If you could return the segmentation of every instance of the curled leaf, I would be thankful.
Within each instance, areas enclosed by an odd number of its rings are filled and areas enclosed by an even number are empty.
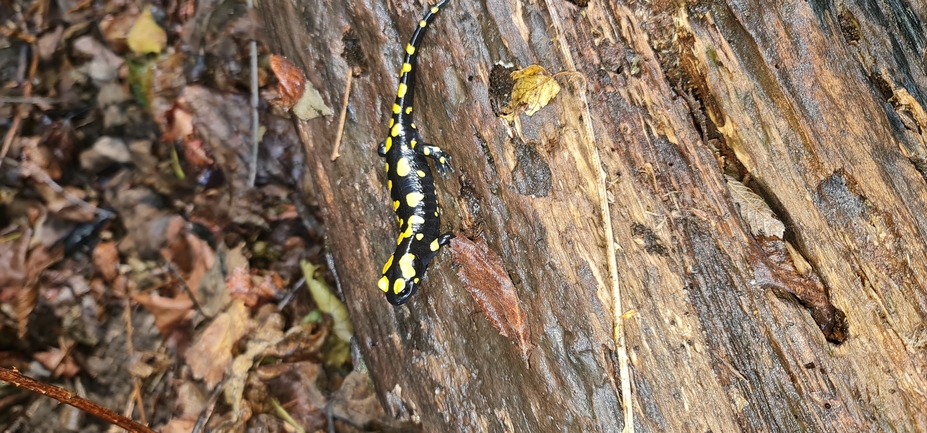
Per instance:
[[[503,118],[509,121],[513,121],[515,116],[523,111],[529,117],[548,104],[550,100],[560,92],[560,86],[551,74],[545,69],[538,65],[531,65],[526,68],[512,72],[511,76],[514,82],[511,94],[511,102],[501,110]]]
[[[777,218],[775,214],[763,198],[755,193],[748,187],[731,176],[725,175],[728,188],[735,203],[738,207],[741,216],[747,224],[751,232],[755,236],[759,236],[763,235],[771,237],[783,238],[785,228],[783,223]]]
[[[270,67],[279,80],[277,90],[279,97],[278,101],[281,106],[287,109],[291,108],[304,96],[307,79],[303,72],[291,61],[285,57],[276,55],[270,55]]]
[[[330,315],[334,321],[332,331],[339,337],[348,343],[353,335],[353,328],[345,305],[331,291],[325,282],[315,278],[315,273],[320,268],[307,261],[302,261],[300,265],[310,292],[320,311]]]

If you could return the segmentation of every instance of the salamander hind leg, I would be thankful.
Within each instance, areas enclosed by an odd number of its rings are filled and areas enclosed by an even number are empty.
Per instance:
[[[423,155],[432,159],[435,161],[438,174],[445,178],[448,178],[448,172],[454,172],[450,165],[451,156],[440,148],[439,147],[427,144],[422,144],[416,147],[416,151]]]

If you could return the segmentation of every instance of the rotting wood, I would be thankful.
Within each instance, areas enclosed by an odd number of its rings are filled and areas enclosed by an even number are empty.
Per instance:
[[[348,70],[362,64],[350,97],[341,158],[328,161],[338,121],[330,116],[299,124],[310,163],[313,189],[322,208],[358,341],[384,402],[400,400],[431,431],[620,431],[631,409],[635,431],[818,431],[927,430],[925,367],[927,292],[927,197],[924,110],[927,5],[911,1],[902,11],[896,2],[771,2],[711,1],[590,2],[584,9],[568,2],[452,1],[430,28],[421,52],[415,120],[426,136],[452,154],[457,176],[437,184],[446,227],[482,240],[501,259],[515,287],[535,347],[526,367],[518,347],[490,326],[455,275],[450,254],[438,255],[417,296],[405,306],[393,309],[376,289],[377,267],[389,255],[395,229],[375,145],[385,130],[403,46],[425,4],[416,2],[309,2],[262,3],[267,31],[279,51],[301,65],[331,107],[340,103]],[[845,314],[849,332],[843,344],[828,343],[809,308],[757,277],[756,256],[763,246],[740,216],[723,177],[731,175],[764,199],[784,226],[795,273],[810,273],[826,288],[818,306],[831,305]],[[492,114],[490,75],[496,62],[541,66],[552,73],[575,70],[585,78],[585,87],[562,81],[559,95],[532,117],[521,116],[510,126]],[[621,322],[632,374],[622,378],[613,330],[615,302],[636,313]],[[611,225],[620,298],[613,297],[604,227]],[[608,213],[599,206],[599,169],[606,173]],[[621,386],[630,390],[631,408],[621,404]]]

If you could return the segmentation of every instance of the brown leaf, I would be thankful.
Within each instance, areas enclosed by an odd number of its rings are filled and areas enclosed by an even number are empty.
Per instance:
[[[232,363],[228,379],[225,386],[224,393],[225,400],[233,409],[233,414],[240,414],[247,379],[257,357],[263,356],[267,348],[277,344],[285,337],[282,331],[284,321],[282,316],[276,313],[272,313],[259,321],[257,329],[251,333],[247,342],[245,352],[235,357]]]
[[[249,331],[252,326],[248,311],[243,302],[237,300],[232,302],[226,311],[218,315],[198,337],[184,355],[187,363],[190,367],[194,377],[203,380],[208,388],[213,388],[221,381],[232,358],[232,349],[243,336]]]
[[[25,284],[28,274],[26,268],[26,260],[32,231],[29,229],[25,229],[16,236],[6,235],[0,239],[0,288],[4,289],[4,293],[8,288],[17,287]]]
[[[196,294],[203,278],[208,270],[212,268],[216,261],[215,253],[207,243],[188,230],[186,221],[178,216],[171,219],[165,229],[165,236],[168,245],[161,249],[161,255],[166,261],[170,262],[183,278],[188,288]]]
[[[80,368],[68,354],[67,351],[56,348],[51,348],[50,350],[34,353],[33,357],[47,369],[56,373],[56,377],[69,378],[76,376],[80,372]]]
[[[812,317],[828,341],[838,344],[846,340],[848,333],[848,325],[845,314],[831,303],[827,289],[815,272],[808,272],[805,277],[797,270],[789,253],[785,242],[776,238],[762,236],[758,239],[765,257],[751,257],[756,282],[759,286],[772,289],[779,296],[794,296],[802,305],[811,310]]]
[[[731,176],[725,175],[728,188],[734,201],[737,206],[741,216],[747,224],[751,232],[755,236],[764,236],[783,238],[785,227],[762,197],[753,192],[750,188]]]
[[[532,347],[525,314],[520,306],[517,294],[500,258],[481,240],[474,242],[460,234],[451,244],[454,262],[458,265],[456,272],[464,287],[477,303],[484,315],[501,334],[517,343],[525,360]]]
[[[96,269],[106,282],[113,282],[118,275],[118,268],[120,264],[119,258],[119,254],[116,247],[115,242],[109,241],[104,242],[100,242],[93,251],[93,261]]]
[[[386,416],[383,407],[378,400],[370,378],[364,373],[354,370],[344,380],[341,387],[333,396],[331,406],[336,418],[347,421],[350,425],[364,426],[382,419]]]
[[[291,363],[271,365],[258,367],[256,374],[263,378],[268,378],[268,392],[270,397],[274,397],[286,407],[288,414],[301,426],[307,431],[319,431],[326,425],[326,418],[324,410],[327,402],[325,396],[319,388],[320,377],[324,372],[319,364],[308,362]]]
[[[133,296],[133,300],[147,309],[155,317],[155,324],[162,336],[169,336],[174,330],[174,329],[189,320],[193,315],[193,302],[186,295],[175,298],[162,297],[156,294],[140,294]]]
[[[292,108],[299,99],[303,96],[307,79],[302,71],[291,61],[284,56],[270,55],[270,62],[271,69],[277,77],[279,81],[277,88],[280,98],[277,102],[281,106],[286,109]]]

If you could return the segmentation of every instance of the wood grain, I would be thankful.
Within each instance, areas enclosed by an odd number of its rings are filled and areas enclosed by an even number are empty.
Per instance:
[[[403,46],[425,5],[416,1],[350,2],[262,2],[267,32],[278,53],[294,60],[337,113],[352,60],[365,65],[352,84],[340,158],[329,162],[338,120],[327,116],[299,124],[312,174],[307,181],[322,210],[357,339],[384,402],[401,399],[427,431],[927,431],[925,356],[927,344],[927,200],[924,110],[927,5],[915,2],[763,2],[758,0],[613,2],[592,0],[584,9],[566,1],[452,1],[429,28],[420,56],[415,120],[425,139],[454,155],[455,177],[436,183],[447,229],[473,234],[501,259],[516,289],[535,347],[526,366],[517,347],[491,327],[454,273],[448,253],[437,256],[417,296],[404,307],[392,308],[376,288],[379,266],[389,254],[396,230],[375,145],[385,133]],[[762,248],[739,215],[725,183],[725,174],[735,176],[765,200],[786,227],[784,237],[826,290],[828,301],[845,313],[850,333],[843,344],[828,343],[806,306],[757,281],[752,258]],[[544,109],[509,125],[492,113],[490,75],[496,62],[541,66],[552,73],[574,71],[583,79],[559,81],[563,89]],[[609,261],[609,236],[614,241],[621,311],[615,311]],[[629,355],[630,384],[621,381],[622,349]],[[616,316],[636,310],[618,323],[624,346],[612,334]],[[621,403],[623,385],[629,385],[630,418]],[[607,209],[602,208],[600,169],[605,175]]]

